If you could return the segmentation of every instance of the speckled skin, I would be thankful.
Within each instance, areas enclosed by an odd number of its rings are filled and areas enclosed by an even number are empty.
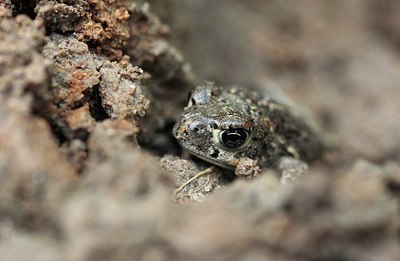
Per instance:
[[[189,103],[183,114],[174,127],[173,134],[183,148],[195,155],[207,161],[225,168],[235,168],[243,157],[255,160],[259,166],[276,168],[281,158],[289,156],[302,161],[310,162],[320,157],[323,151],[323,145],[316,133],[302,118],[296,116],[288,106],[261,95],[256,92],[237,87],[227,88],[218,87],[212,83],[208,82],[196,87],[189,98]],[[221,131],[235,128],[244,129],[250,134],[246,142],[238,148],[230,148],[221,143],[220,135]]]

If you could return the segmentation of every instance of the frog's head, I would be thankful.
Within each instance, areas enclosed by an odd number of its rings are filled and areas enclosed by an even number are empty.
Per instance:
[[[256,142],[261,140],[259,128],[260,122],[253,114],[249,113],[249,105],[235,95],[215,86],[211,82],[197,87],[192,93],[189,98],[189,103],[181,117],[174,126],[173,133],[175,137],[183,148],[196,156],[214,164],[227,168],[235,168],[241,157],[247,157],[256,159],[261,150],[261,142]]]

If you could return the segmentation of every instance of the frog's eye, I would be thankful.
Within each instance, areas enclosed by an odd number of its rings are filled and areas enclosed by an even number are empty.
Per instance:
[[[230,130],[225,130],[220,133],[219,138],[220,142],[225,146],[229,148],[236,148],[242,146],[247,140],[249,136],[249,132],[247,130],[243,129],[228,129]]]

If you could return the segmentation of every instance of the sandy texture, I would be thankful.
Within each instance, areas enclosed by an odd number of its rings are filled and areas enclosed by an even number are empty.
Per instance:
[[[52,0],[20,1],[2,0],[0,5],[0,256],[5,260],[333,260],[397,260],[400,255],[400,169],[399,165],[400,129],[400,92],[399,6],[395,0],[337,1],[302,0],[298,3],[279,1],[190,1],[178,0],[150,1],[154,6],[138,1],[96,0],[86,1]],[[304,169],[304,175],[283,186],[272,169],[260,169],[250,160],[244,159],[237,171],[240,177],[233,179],[232,174],[215,167],[209,173],[189,180],[211,166],[182,152],[171,133],[172,126],[185,105],[189,90],[197,83],[198,79],[216,80],[225,85],[240,84],[265,90],[277,84],[300,106],[313,113],[333,147],[323,160]]]
[[[66,34],[71,33],[79,40],[92,46],[107,55],[112,59],[121,60],[123,55],[121,49],[129,37],[128,26],[129,13],[126,4],[122,2],[113,0],[105,1],[94,0],[86,1],[80,0],[76,1],[60,0],[42,0],[37,2],[35,9],[36,16],[42,18],[45,22],[46,27],[53,32],[62,33]]]
[[[220,189],[228,183],[227,179],[224,179],[224,174],[222,170],[216,168],[210,169],[204,166],[198,166],[191,161],[186,160],[171,156],[165,156],[160,161],[160,166],[169,177],[173,180],[175,180],[174,200],[179,204],[183,204],[189,202],[203,202],[207,196],[211,196],[215,191]],[[205,175],[198,175],[202,173]]]

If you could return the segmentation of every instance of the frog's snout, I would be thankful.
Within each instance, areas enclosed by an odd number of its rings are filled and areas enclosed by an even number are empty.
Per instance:
[[[179,140],[179,139],[181,135],[180,136],[180,132],[179,130],[181,125],[179,121],[177,121],[173,127],[172,133],[175,138]]]
[[[202,133],[204,132],[206,126],[203,122],[199,121],[184,120],[180,119],[180,120],[176,122],[173,128],[173,135],[174,135],[176,139],[188,138],[192,138],[196,137]]]

